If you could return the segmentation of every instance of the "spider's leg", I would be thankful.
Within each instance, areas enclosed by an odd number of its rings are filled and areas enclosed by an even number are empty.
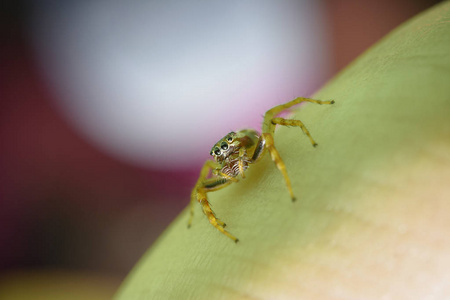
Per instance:
[[[204,181],[201,186],[196,186],[193,190],[191,194],[191,211],[190,218],[188,222],[188,228],[190,228],[193,219],[194,205],[195,202],[199,202],[202,206],[203,211],[207,216],[211,223],[216,227],[215,223],[224,228],[226,225],[225,223],[217,218],[209,206],[209,202],[208,202],[206,193],[209,192],[219,190],[227,186],[233,182],[223,178],[209,178]],[[209,210],[205,211],[205,207],[209,207]],[[212,215],[208,212],[211,211]]]
[[[314,147],[318,146],[317,145],[317,144],[314,140],[310,134],[308,130],[303,123],[299,120],[287,119],[281,118],[277,117],[279,118],[274,118],[272,119],[272,123],[275,124],[287,126],[297,126],[301,128],[303,132],[307,135],[311,142]]]
[[[309,132],[301,121],[297,120],[288,120],[281,118],[276,118],[277,115],[287,109],[302,102],[309,102],[319,104],[334,104],[334,100],[328,101],[324,101],[307,98],[299,97],[284,104],[279,105],[272,108],[265,113],[262,131],[261,135],[253,154],[252,159],[253,163],[260,159],[264,154],[266,149],[269,151],[272,159],[282,174],[284,178],[292,200],[295,201],[295,197],[293,193],[291,184],[286,169],[285,165],[279,153],[275,147],[273,137],[275,130],[276,124],[285,125],[292,125],[299,126],[307,135],[314,147],[316,144]]]
[[[205,181],[202,187],[197,189],[197,197],[198,201],[202,207],[204,213],[207,217],[209,221],[214,227],[225,235],[230,238],[237,243],[238,239],[234,236],[224,229],[225,223],[217,219],[214,212],[213,212],[207,199],[207,192],[218,190],[223,188],[227,186],[233,182],[223,178],[210,178]]]
[[[209,222],[217,229],[230,238],[236,242],[239,240],[223,228],[227,225],[217,218],[211,208],[207,199],[207,193],[213,191],[221,189],[227,186],[233,182],[233,181],[226,179],[228,178],[220,177],[206,178],[209,174],[212,169],[213,173],[217,173],[217,171],[220,167],[215,161],[207,160],[201,170],[199,178],[194,188],[191,193],[190,212],[190,218],[188,222],[188,228],[191,226],[193,218],[195,205],[197,201],[201,204],[203,211],[208,218]]]
[[[277,115],[285,110],[289,109],[289,108],[302,102],[309,102],[319,104],[334,104],[334,100],[328,101],[324,101],[307,98],[299,97],[297,98],[284,104],[279,105],[272,108],[265,113],[263,127],[263,133],[269,133],[274,134],[276,124],[272,123],[272,121]]]
[[[257,145],[252,157],[252,163],[257,162],[264,154],[266,149],[269,151],[271,158],[274,162],[282,174],[284,178],[291,197],[292,201],[296,201],[292,188],[291,183],[286,170],[286,167],[279,153],[275,147],[273,138],[272,134],[268,133],[263,133],[258,141]]]
[[[214,170],[218,168],[218,164],[214,161],[210,160],[207,160],[203,166],[201,170],[200,175],[195,186],[194,187],[191,193],[190,210],[190,217],[188,223],[188,228],[191,226],[193,218],[195,206],[195,202],[197,202],[197,192],[198,188],[202,185],[211,170]]]

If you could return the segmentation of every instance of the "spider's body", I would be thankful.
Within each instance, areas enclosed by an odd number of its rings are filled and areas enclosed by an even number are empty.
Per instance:
[[[252,162],[250,155],[254,152],[255,147],[259,137],[259,133],[253,130],[246,129],[236,132],[231,132],[215,144],[211,150],[210,155],[212,155],[215,161],[220,164],[220,171],[218,172],[233,178],[239,175],[244,177],[244,172]]]
[[[245,178],[245,171],[249,168],[251,164],[255,163],[268,151],[276,165],[281,172],[286,182],[292,201],[296,201],[295,200],[290,181],[286,171],[286,167],[274,145],[273,135],[275,130],[275,125],[296,126],[300,127],[309,138],[314,147],[317,145],[306,128],[301,121],[281,118],[277,118],[276,115],[296,104],[305,101],[320,104],[333,104],[335,101],[323,101],[306,98],[297,98],[287,103],[277,106],[267,111],[264,117],[263,129],[261,134],[254,130],[250,129],[246,129],[236,132],[231,132],[217,142],[212,148],[210,153],[213,157],[214,161],[210,160],[206,161],[201,171],[200,176],[191,194],[191,217],[188,224],[189,228],[192,222],[194,208],[193,204],[197,201],[201,204],[203,211],[213,226],[236,242],[239,240],[224,229],[225,223],[221,221],[216,217],[209,204],[206,193],[217,190],[227,186],[233,182],[238,182],[240,178]]]

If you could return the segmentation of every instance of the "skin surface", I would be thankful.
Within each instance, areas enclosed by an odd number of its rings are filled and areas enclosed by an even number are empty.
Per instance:
[[[402,25],[354,62],[312,98],[337,101],[333,106],[304,105],[292,118],[303,120],[319,146],[314,149],[299,128],[279,128],[275,134],[275,144],[286,165],[297,201],[292,204],[282,176],[268,156],[247,171],[245,180],[208,195],[215,212],[228,224],[227,229],[240,237],[240,243],[236,244],[212,227],[198,208],[191,229],[186,229],[188,210],[179,216],[135,267],[116,295],[116,299],[441,299],[450,298],[450,21],[450,2],[445,2]]]

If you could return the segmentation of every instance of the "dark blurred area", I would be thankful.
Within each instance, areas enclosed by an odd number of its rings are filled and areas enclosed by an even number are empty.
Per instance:
[[[163,170],[146,165],[138,166],[104,152],[76,131],[54,103],[58,102],[57,96],[40,72],[29,32],[30,17],[33,9],[40,1],[17,1],[7,0],[2,2],[0,21],[0,256],[0,290],[12,284],[8,279],[13,273],[16,285],[23,277],[17,277],[17,272],[56,270],[100,276],[111,283],[103,295],[107,298],[139,259],[161,233],[189,202],[190,190],[196,180],[202,162],[196,162],[192,168]],[[324,83],[356,57],[395,27],[439,1],[400,0],[394,1],[356,1],[322,1],[323,12],[327,21],[326,34],[330,46],[329,71],[320,80]]]

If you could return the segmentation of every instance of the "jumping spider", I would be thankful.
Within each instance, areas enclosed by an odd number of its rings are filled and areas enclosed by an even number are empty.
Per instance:
[[[280,113],[301,102],[310,102],[318,104],[333,104],[334,100],[328,101],[323,101],[299,97],[291,101],[274,107],[265,113],[263,125],[261,134],[252,129],[246,129],[235,132],[231,132],[215,144],[212,148],[210,154],[215,159],[206,161],[202,169],[198,180],[191,194],[190,217],[187,227],[191,227],[194,211],[194,204],[197,200],[202,207],[204,214],[208,217],[209,221],[214,227],[237,243],[238,239],[223,228],[227,225],[217,218],[211,208],[207,198],[207,193],[221,189],[234,182],[239,182],[238,177],[245,178],[245,172],[251,164],[258,162],[268,150],[272,159],[284,177],[292,201],[296,201],[292,189],[290,180],[287,174],[285,165],[274,145],[274,139],[273,137],[276,125],[293,126],[298,126],[309,138],[314,147],[317,145],[304,125],[300,120],[285,119],[276,116]]]

